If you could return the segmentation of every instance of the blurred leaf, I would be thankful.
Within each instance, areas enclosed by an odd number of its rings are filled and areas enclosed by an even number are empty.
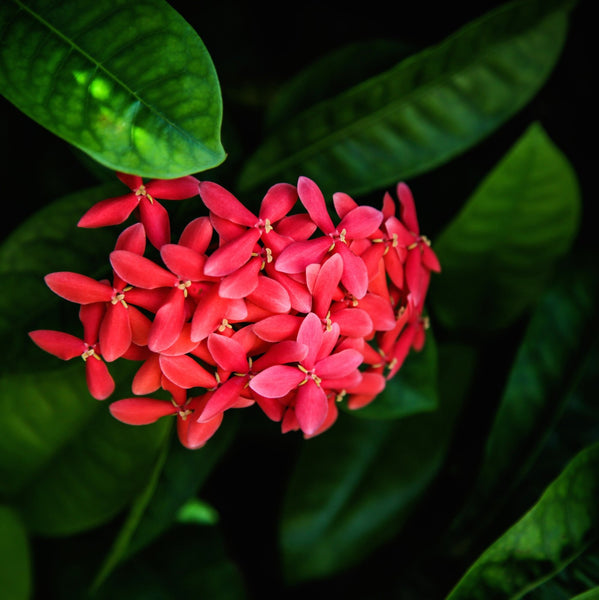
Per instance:
[[[264,140],[246,164],[238,183],[242,190],[254,189],[274,180],[295,182],[300,174],[314,178],[326,195],[342,190],[351,194],[361,194],[387,186],[430,170],[456,156],[485,138],[526,104],[545,82],[560,55],[567,31],[567,13],[572,3],[568,0],[518,0],[494,10],[464,27],[441,43],[404,60],[391,69],[363,82],[331,99],[318,103],[290,120]]]
[[[193,498],[187,501],[178,511],[176,517],[176,521],[180,523],[187,523],[200,525],[204,524],[209,525],[213,525],[217,523],[219,519],[219,514],[211,505],[201,500]]]
[[[58,4],[50,0],[12,0],[2,3],[0,10],[0,90],[4,96],[32,119],[111,169],[157,178],[173,178],[211,168],[219,164],[225,157],[220,141],[222,106],[218,81],[210,56],[197,34],[179,14],[162,0],[145,0],[133,3],[123,0],[67,0]]]
[[[481,184],[460,212],[439,237],[435,247],[444,272],[431,283],[430,303],[436,317],[448,328],[466,331],[489,332],[511,324],[539,298],[558,259],[569,250],[579,226],[580,200],[577,178],[569,162],[551,141],[541,126],[536,123],[531,125],[518,141]]]
[[[574,597],[570,600],[599,600],[599,586],[596,587]]]
[[[571,600],[584,598],[585,594],[589,594],[588,599],[593,598],[592,592],[596,595],[599,591],[599,546],[596,544],[574,560],[564,569],[554,577],[534,590],[527,596],[527,600]]]
[[[438,410],[391,421],[359,419],[341,412],[338,422],[324,435],[309,440],[303,448],[290,478],[283,505],[280,535],[284,574],[290,583],[327,576],[360,561],[378,546],[398,533],[441,467],[463,396],[463,386],[457,381],[450,393],[442,397]],[[462,374],[468,373],[469,355],[456,350],[446,363]],[[445,390],[448,373],[444,371],[440,375]]]
[[[192,511],[198,508],[193,504],[196,500],[192,498],[197,492],[231,442],[236,428],[231,426],[232,419],[228,419],[206,446],[193,452],[182,446],[178,440],[172,439],[169,447],[165,447],[145,488],[133,504],[131,510],[92,584],[92,590],[97,589],[119,563],[138,552],[170,527],[180,516],[184,509],[182,522],[193,517],[199,518],[200,514]],[[204,516],[210,516],[209,507],[203,504]]]
[[[122,565],[92,598],[99,600],[179,600],[183,598],[200,598],[224,600],[241,600],[247,597],[243,580],[240,571],[228,557],[218,529],[185,525],[179,525],[166,533],[140,555]],[[68,591],[65,600],[70,598]]]
[[[595,444],[579,453],[556,480],[552,482],[536,504],[478,558],[450,593],[446,600],[469,600],[503,598],[519,598],[554,575],[578,556],[599,537],[599,506],[597,499],[599,492],[599,444]]]
[[[401,41],[389,39],[374,39],[352,43],[337,49],[326,55],[294,76],[280,88],[269,105],[265,116],[267,129],[271,130],[278,126],[283,126],[285,122],[318,102],[335,97],[342,91],[359,84],[364,80],[376,75],[396,65],[399,60],[409,56],[411,48]]]
[[[509,494],[525,475],[560,416],[569,398],[569,392],[579,376],[596,334],[596,306],[599,299],[599,286],[594,272],[583,272],[573,268],[565,270],[558,284],[554,286],[543,296],[529,324],[509,375],[504,393],[488,438],[475,492],[480,506],[484,506],[484,513],[489,514],[489,501]]]
[[[0,505],[0,585],[3,598],[7,600],[30,600],[32,588],[29,542],[26,531],[16,513],[9,506]]]
[[[33,385],[31,397],[20,398],[19,408],[13,409],[13,420],[5,425],[7,433],[23,445],[36,442],[33,455],[42,463],[37,470],[30,471],[18,495],[18,505],[29,530],[47,536],[70,535],[99,525],[111,519],[128,505],[144,486],[153,469],[158,454],[170,430],[171,420],[163,419],[156,424],[140,427],[129,426],[119,422],[110,415],[107,404],[97,402],[84,391],[83,368],[77,372],[61,373],[61,379],[41,392]],[[11,457],[19,466],[21,458],[16,447],[2,454],[3,461]],[[65,416],[71,410],[81,417],[73,427],[67,427]],[[123,379],[125,385],[130,386],[131,376],[130,370]],[[35,422],[27,421],[30,411],[37,413]],[[55,426],[61,435],[46,433]],[[78,394],[72,389],[73,381],[77,384]],[[76,405],[90,405],[85,410]],[[18,397],[15,391],[10,396]],[[32,461],[25,453],[24,458]]]
[[[90,267],[97,270],[99,261],[104,261],[107,273],[111,272],[108,260],[108,252],[113,249],[116,238],[113,228],[83,229],[77,227],[77,223],[83,214],[94,204],[104,199],[124,193],[128,190],[114,177],[115,181],[66,196],[53,202],[34,213],[7,237],[0,246],[0,274],[31,272],[37,274],[40,279],[46,274],[53,271],[68,270],[89,274]]]
[[[413,352],[409,354],[395,377],[388,381],[383,393],[379,394],[373,402],[360,409],[347,411],[356,416],[377,419],[393,419],[421,412],[433,411],[438,407],[437,386],[437,353],[435,341],[429,329],[425,345],[421,352]]]

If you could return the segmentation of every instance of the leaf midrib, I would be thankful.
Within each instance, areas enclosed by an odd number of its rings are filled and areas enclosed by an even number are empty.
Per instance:
[[[175,130],[185,139],[193,145],[197,145],[198,141],[184,129],[164,115],[160,110],[148,103],[134,91],[124,82],[82,48],[76,44],[48,21],[31,9],[20,0],[12,0],[33,18],[86,59],[96,66],[96,69],[101,71],[110,79],[123,89],[128,94],[142,105],[151,113],[155,115],[169,126]]]
[[[510,36],[492,45],[483,52],[476,55],[476,59],[467,64],[456,67],[412,90],[409,95],[396,102],[390,102],[376,110],[360,117],[305,146],[292,154],[285,160],[278,161],[275,168],[267,169],[261,168],[262,175],[266,173],[275,173],[309,157],[319,154],[322,148],[328,147],[337,139],[349,137],[352,132],[366,129],[368,124],[377,123],[385,119],[388,114],[398,111],[401,107],[429,94],[432,88],[440,85],[447,84],[455,75],[475,67],[492,55],[497,53],[504,45],[527,33],[530,29],[526,30]],[[396,67],[372,79],[339,95],[349,97],[359,93],[371,86],[373,81],[388,77],[390,72],[398,70],[400,65],[412,64],[412,57],[404,60]],[[309,120],[307,115],[319,112],[321,106],[331,101],[325,100],[292,120],[300,124],[302,120]],[[563,9],[556,9],[548,14],[531,29],[539,28]],[[427,57],[440,47],[456,40],[449,38],[429,51]],[[456,37],[462,32],[456,32]]]

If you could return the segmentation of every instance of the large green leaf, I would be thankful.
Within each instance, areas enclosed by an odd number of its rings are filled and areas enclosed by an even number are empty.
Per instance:
[[[280,534],[285,577],[291,582],[323,577],[357,563],[377,547],[398,533],[441,467],[463,396],[464,386],[454,373],[467,374],[472,357],[460,347],[452,347],[443,353],[440,365],[451,365],[451,372],[440,372],[440,379],[451,378],[450,394],[442,396],[438,410],[393,420],[358,419],[343,412],[334,427],[323,435],[309,441],[302,450],[290,479],[283,506]]]
[[[133,2],[126,0],[69,0],[58,3],[48,0],[8,0],[0,5],[0,92],[32,119],[110,168],[150,177],[173,178],[215,167],[225,158],[220,139],[222,105],[218,81],[211,59],[200,38],[184,19],[163,0],[145,0]]]
[[[466,600],[511,598],[516,600],[554,575],[578,556],[599,537],[599,504],[597,500],[599,493],[599,444],[595,444],[579,453],[556,480],[552,482],[535,505],[479,557],[449,594],[447,600]]]
[[[288,121],[268,137],[250,158],[242,172],[239,184],[242,190],[262,187],[275,180],[295,182],[300,174],[314,178],[327,194],[341,190],[351,194],[365,193],[422,173],[447,161],[482,140],[526,104],[539,89],[552,70],[560,54],[567,32],[567,12],[572,4],[567,0],[518,0],[497,9],[469,24],[441,43],[403,61],[393,68],[305,111]]]
[[[579,189],[576,175],[568,160],[552,142],[542,127],[536,123],[530,126],[513,147],[478,187],[461,211],[436,240],[435,248],[443,269],[442,275],[434,279],[431,285],[430,304],[437,318],[447,327],[465,331],[488,332],[510,324],[539,298],[558,259],[568,251],[578,229],[580,209]]]
[[[149,476],[170,424],[168,419],[147,427],[131,427],[118,422],[109,414],[107,404],[95,401],[87,392],[82,364],[40,373],[7,375],[0,379],[0,400],[3,417],[0,430],[0,465],[2,472],[2,495],[15,496],[28,529],[46,535],[67,535],[96,526],[110,519],[126,506],[139,491]],[[120,389],[130,385],[131,369],[124,368],[125,372]]]
[[[2,597],[8,600],[30,600],[32,587],[29,543],[27,533],[18,516],[12,509],[0,504],[0,582]]]

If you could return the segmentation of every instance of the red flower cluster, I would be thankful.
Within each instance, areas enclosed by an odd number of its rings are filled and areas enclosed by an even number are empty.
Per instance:
[[[188,448],[201,448],[220,426],[225,410],[257,404],[271,420],[281,422],[282,431],[300,430],[309,438],[331,427],[338,415],[337,402],[345,397],[350,410],[369,404],[398,370],[411,348],[419,350],[424,342],[426,321],[421,312],[432,272],[441,268],[428,240],[420,234],[412,195],[406,184],[398,184],[399,214],[389,193],[384,196],[382,209],[358,205],[348,194],[338,193],[332,197],[339,224],[333,222],[320,189],[308,178],[300,177],[297,186],[279,183],[268,189],[256,216],[220,185],[187,177],[168,181],[156,180],[144,185],[140,177],[118,174],[132,192],[97,203],[81,218],[80,227],[97,227],[123,223],[136,208],[141,221],[123,230],[110,257],[112,280],[97,280],[77,273],[59,272],[46,275],[46,283],[56,294],[79,305],[83,339],[58,331],[40,330],[29,333],[36,345],[66,361],[81,355],[85,362],[88,386],[92,396],[101,401],[114,393],[114,383],[106,364],[121,358],[141,362],[132,382],[133,397],[114,401],[109,408],[115,418],[132,425],[149,424],[166,415],[176,415],[179,440]],[[210,214],[189,222],[176,243],[171,243],[168,213],[155,199],[179,200],[199,194]],[[146,236],[161,257],[151,261],[146,255]],[[170,401],[152,397],[158,389],[168,392]],[[298,199],[307,212],[290,214]]]

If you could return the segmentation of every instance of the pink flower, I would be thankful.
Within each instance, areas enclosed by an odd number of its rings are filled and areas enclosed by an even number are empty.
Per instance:
[[[118,178],[130,188],[131,192],[121,196],[104,200],[91,207],[83,216],[78,223],[78,227],[93,228],[121,224],[138,208],[141,222],[151,243],[157,248],[170,241],[170,224],[167,211],[155,199],[180,200],[189,198],[198,194],[198,180],[191,176],[187,176],[170,180],[153,180],[145,185],[141,177],[122,173],[117,173]]]
[[[276,268],[283,273],[301,273],[311,264],[320,264],[328,252],[338,252],[343,260],[343,267],[341,281],[347,290],[357,298],[363,297],[367,291],[368,277],[366,266],[361,258],[352,252],[349,247],[353,240],[367,237],[377,230],[383,219],[382,213],[373,207],[365,206],[357,206],[346,213],[336,227],[328,213],[322,192],[314,182],[306,177],[300,177],[298,181],[298,191],[300,200],[307,210],[313,222],[326,235],[316,238],[292,243],[282,251],[276,262]]]
[[[269,398],[281,398],[296,389],[295,413],[300,427],[307,435],[313,434],[325,421],[328,410],[328,401],[325,389],[330,386],[327,380],[337,380],[351,375],[363,361],[362,355],[357,351],[350,349],[333,352],[339,336],[339,328],[334,323],[328,331],[323,331],[321,320],[315,313],[309,313],[304,319],[298,331],[297,342],[308,347],[307,355],[295,366],[277,365],[266,368],[250,380],[250,388],[262,396]]]

